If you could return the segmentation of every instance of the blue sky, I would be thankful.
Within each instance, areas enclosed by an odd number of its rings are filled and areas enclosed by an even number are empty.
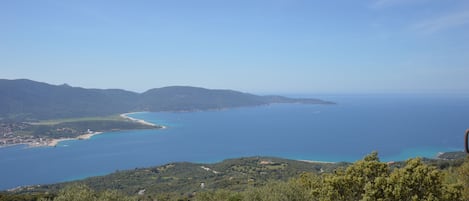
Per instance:
[[[150,88],[174,85],[187,85],[211,88],[227,88],[256,93],[385,93],[389,92],[422,93],[448,93],[469,91],[469,0],[344,0],[340,1],[300,0],[218,0],[209,1],[175,0],[167,1],[147,0],[124,1],[112,0],[1,0],[0,8],[0,78],[10,79],[25,78],[56,84],[66,83],[87,88],[120,88],[141,92]]]

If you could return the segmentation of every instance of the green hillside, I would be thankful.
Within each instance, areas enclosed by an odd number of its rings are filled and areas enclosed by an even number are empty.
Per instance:
[[[75,184],[84,184],[96,190],[102,190],[111,189],[120,191],[130,195],[137,193],[140,189],[146,189],[146,192],[151,194],[167,192],[177,192],[184,193],[198,191],[202,188],[200,186],[202,182],[205,190],[225,189],[238,191],[243,190],[250,186],[257,186],[262,185],[271,180],[285,181],[304,172],[312,172],[316,173],[331,172],[339,167],[345,167],[349,163],[320,163],[308,162],[270,157],[249,157],[247,158],[230,159],[218,163],[208,164],[189,163],[185,162],[167,164],[162,166],[146,168],[138,168],[131,170],[120,171],[104,176],[93,177],[83,180],[50,185],[45,185],[35,188],[31,191],[56,191],[68,185]]]
[[[323,163],[307,162],[269,157],[253,157],[232,159],[213,164],[181,163],[172,163],[161,166],[122,171],[118,171],[112,174],[75,181],[57,184],[23,187],[13,191],[0,193],[0,200],[52,200],[56,201],[65,200],[157,200],[180,201],[184,200],[195,201],[337,201],[350,201],[373,200],[393,201],[402,200],[407,201],[422,200],[461,201],[469,199],[469,160],[463,158],[453,159],[411,159],[405,162],[390,163],[380,162],[376,153],[372,153],[361,160],[351,163]]]
[[[295,99],[278,96],[261,96],[229,90],[214,90],[194,87],[178,86],[151,89],[143,93],[138,93],[117,89],[88,89],[77,87],[73,87],[66,85],[53,85],[24,79],[18,80],[10,80],[0,79],[0,121],[31,121],[48,119],[67,118],[101,116],[112,115],[134,111],[187,111],[202,110],[264,105],[274,103],[294,103],[317,104],[333,104],[333,103],[316,99]]]

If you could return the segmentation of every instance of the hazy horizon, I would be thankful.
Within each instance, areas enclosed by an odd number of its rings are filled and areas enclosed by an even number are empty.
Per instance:
[[[451,1],[423,0],[299,1],[274,0],[238,1],[121,1],[60,1],[56,0],[38,1],[19,1],[0,1],[0,21],[2,25],[0,36],[0,67],[4,79],[28,79],[57,85],[64,84],[86,88],[117,88],[137,92],[143,92],[151,88],[169,86],[194,86],[213,89],[230,89],[257,94],[288,93],[320,94],[357,93],[467,93],[469,89],[469,39],[469,2],[461,0]]]
[[[459,96],[464,95],[469,95],[468,91],[460,92],[447,91],[443,92],[429,92],[421,91],[417,92],[413,91],[408,91],[368,92],[301,92],[283,91],[261,92],[257,92],[245,91],[233,88],[226,88],[208,87],[185,85],[177,85],[157,86],[148,88],[142,91],[137,91],[131,90],[124,88],[111,87],[107,88],[91,87],[87,87],[72,85],[68,83],[64,83],[58,84],[45,82],[43,81],[33,80],[26,78],[19,78],[17,79],[4,79],[7,80],[28,80],[36,82],[48,84],[57,86],[66,85],[71,87],[75,87],[87,89],[95,89],[110,90],[114,89],[123,90],[136,93],[143,93],[153,89],[169,87],[187,87],[202,88],[212,90],[231,90],[258,95],[279,95],[286,96],[294,98],[319,98],[316,96],[326,96],[324,97],[333,96],[357,96],[378,95],[382,94],[383,95],[438,95],[457,95]],[[1,79],[5,78],[0,78]]]

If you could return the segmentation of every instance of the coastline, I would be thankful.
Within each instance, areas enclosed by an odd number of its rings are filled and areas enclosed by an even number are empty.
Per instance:
[[[78,136],[74,138],[66,138],[52,139],[48,139],[41,142],[21,143],[10,144],[4,145],[0,145],[0,148],[4,148],[14,146],[21,145],[25,145],[28,147],[27,148],[46,147],[53,147],[57,146],[60,142],[64,141],[73,140],[87,140],[91,138],[96,135],[98,135],[103,133],[105,132],[93,132],[91,133],[83,134]]]
[[[10,144],[0,145],[0,148],[8,147],[10,146],[21,145],[21,144],[25,145],[29,148],[44,147],[53,147],[57,146],[60,142],[64,141],[73,140],[87,140],[98,134],[102,134],[104,132],[100,132],[88,131],[89,132],[75,137],[64,138],[52,139],[48,139],[38,140],[34,142],[27,142]],[[138,123],[143,125],[155,127],[159,129],[165,129],[166,127],[167,126],[159,125],[155,124],[144,120],[143,119],[139,119],[128,116],[128,115],[138,113],[142,113],[140,112],[131,112],[129,113],[125,113],[118,115],[123,119]]]
[[[31,147],[44,146],[54,147],[57,146],[60,142],[64,141],[73,140],[87,140],[91,138],[96,135],[102,134],[104,132],[91,132],[93,133],[89,133],[81,135],[80,135],[74,138],[69,138],[53,139],[49,141],[44,145],[45,144],[38,144],[40,145],[34,144],[27,144]],[[118,115],[121,117],[141,124],[150,126],[159,127],[162,129],[166,129],[166,126],[158,125],[151,123],[141,119],[137,119],[129,116],[127,115],[138,113],[142,113],[140,112],[131,112],[129,113],[125,113]]]
[[[335,162],[323,161],[309,160],[296,160],[298,161],[310,163],[314,163],[327,164],[334,164],[338,162]],[[293,158],[292,160],[294,160]]]
[[[120,118],[121,117],[125,119],[129,119],[128,120],[132,121],[145,125],[157,127],[158,126],[162,128],[160,129],[164,129],[167,127],[162,125],[157,125],[153,123],[140,119],[138,119],[128,116],[128,115],[132,114],[141,113],[143,112],[129,112],[131,113],[126,113],[120,114]]]
[[[50,140],[47,144],[47,146],[54,147],[58,145],[58,143],[63,142],[61,141],[76,140],[87,140],[91,138],[96,135],[102,134],[104,132],[93,132],[91,133],[80,135],[74,138],[66,138],[54,139]]]

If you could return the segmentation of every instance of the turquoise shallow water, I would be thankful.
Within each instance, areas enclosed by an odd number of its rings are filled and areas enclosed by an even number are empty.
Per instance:
[[[0,149],[0,189],[14,188],[15,186],[58,182],[105,174],[119,170],[158,165],[176,161],[205,162],[216,162],[228,158],[257,155],[282,157],[296,159],[326,161],[355,161],[374,150],[378,151],[382,160],[387,161],[404,160],[415,156],[433,157],[439,152],[463,150],[463,132],[469,125],[469,97],[460,95],[421,95],[417,96],[405,95],[357,95],[355,96],[325,96],[321,98],[338,102],[338,105],[319,105],[277,104],[266,106],[215,111],[173,113],[137,113],[130,116],[167,126],[167,129],[111,132],[95,136],[90,140],[70,141],[61,142],[57,147],[26,148],[25,146],[14,146]]]

